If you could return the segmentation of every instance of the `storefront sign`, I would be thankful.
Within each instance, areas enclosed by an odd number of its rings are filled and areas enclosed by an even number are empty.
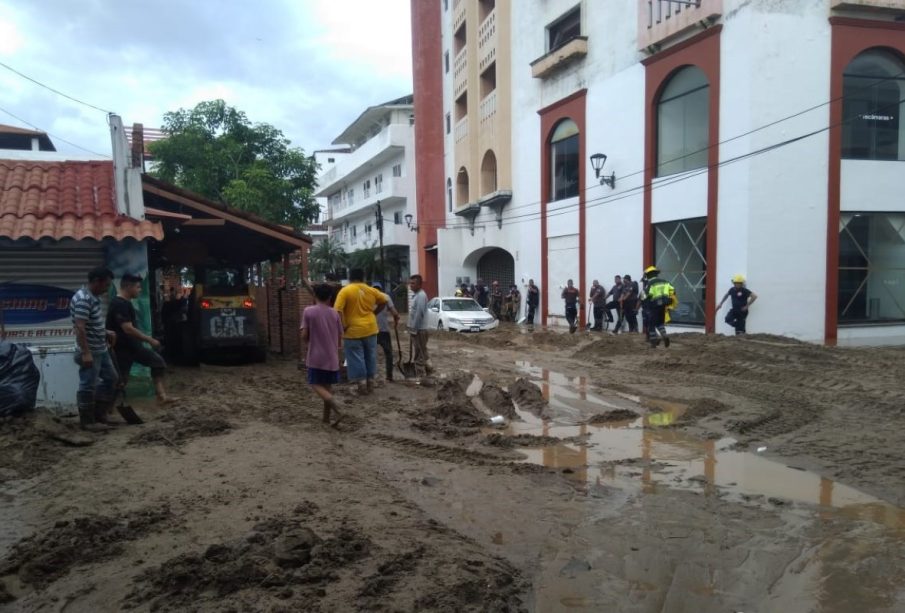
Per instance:
[[[70,320],[69,304],[74,291],[58,287],[34,284],[0,283],[0,319],[4,324],[6,335],[9,340],[31,344],[46,342],[57,344],[74,341],[74,331]]]

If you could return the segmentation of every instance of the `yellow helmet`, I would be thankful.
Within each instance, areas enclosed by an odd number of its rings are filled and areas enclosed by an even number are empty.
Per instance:
[[[659,273],[660,271],[657,267],[652,265],[653,266],[649,266],[644,270],[644,274],[655,273]]]
[[[735,283],[745,283],[746,280],[743,274],[737,274],[732,277],[732,282]]]

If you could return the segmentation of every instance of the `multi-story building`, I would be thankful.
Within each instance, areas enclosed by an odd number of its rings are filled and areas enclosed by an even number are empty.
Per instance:
[[[326,199],[325,221],[330,238],[339,242],[347,253],[370,249],[380,249],[381,228],[377,221],[382,219],[382,241],[388,277],[394,282],[404,279],[416,269],[417,259],[413,255],[416,238],[409,209],[414,201],[415,187],[414,125],[415,120],[412,96],[405,96],[367,109],[334,140],[333,145],[344,145],[343,149],[333,150],[322,165],[323,171],[319,178],[316,197]]]
[[[905,120],[905,0],[801,0],[797,2],[751,2],[744,0],[548,0],[540,3],[505,0],[438,0],[412,3],[415,97],[420,109],[416,137],[420,155],[442,149],[442,181],[439,161],[426,156],[418,177],[419,252],[424,263],[435,261],[440,293],[449,292],[460,278],[539,283],[542,291],[541,322],[557,325],[563,318],[561,288],[570,277],[585,295],[593,278],[608,286],[617,273],[639,277],[645,265],[656,264],[676,287],[681,304],[674,316],[675,325],[689,330],[731,332],[715,310],[735,274],[742,273],[760,297],[748,320],[749,332],[768,332],[828,343],[905,342]]]

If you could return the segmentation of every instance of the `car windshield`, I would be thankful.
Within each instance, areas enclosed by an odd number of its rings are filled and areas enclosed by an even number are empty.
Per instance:
[[[472,299],[455,299],[453,300],[444,300],[442,304],[442,311],[483,311],[482,307],[477,302]]]

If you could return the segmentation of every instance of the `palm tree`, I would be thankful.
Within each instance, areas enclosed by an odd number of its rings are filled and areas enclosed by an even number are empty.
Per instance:
[[[312,272],[321,273],[336,273],[338,269],[343,268],[347,259],[347,255],[344,250],[342,244],[337,240],[329,237],[312,247],[309,253],[309,262]]]

